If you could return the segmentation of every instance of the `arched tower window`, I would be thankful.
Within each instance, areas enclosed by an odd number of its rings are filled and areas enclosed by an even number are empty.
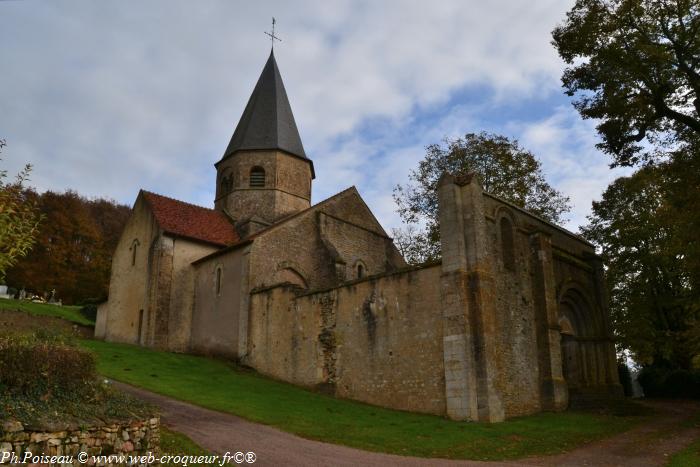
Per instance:
[[[256,166],[251,169],[250,176],[250,185],[248,185],[252,188],[261,188],[265,187],[265,171],[262,167]]]
[[[130,249],[132,253],[132,266],[134,266],[136,262],[137,250],[140,243],[138,239],[134,239],[132,242]]]
[[[234,182],[233,173],[229,170],[228,170],[221,174],[220,187],[220,195],[224,195],[232,191]]]
[[[514,243],[512,222],[506,217],[502,217],[500,221],[501,246],[503,263],[505,268],[512,271],[515,269],[515,262]]]

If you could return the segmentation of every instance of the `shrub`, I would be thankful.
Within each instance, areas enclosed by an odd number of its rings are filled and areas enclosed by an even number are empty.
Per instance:
[[[82,306],[79,311],[80,314],[85,318],[91,321],[96,321],[97,313],[97,305],[93,304],[89,304]]]
[[[623,389],[625,397],[632,397],[633,395],[632,382],[631,373],[629,368],[627,364],[619,361],[617,366],[619,379]]]
[[[638,380],[644,391],[646,397],[688,398],[700,399],[700,370],[673,369],[654,367],[646,367],[639,372]]]
[[[106,297],[90,297],[92,298],[88,298],[77,304],[81,306],[92,305],[96,306],[108,300]]]
[[[39,332],[27,335],[8,335],[0,337],[0,391],[4,390],[16,395],[43,399],[81,397],[89,394],[97,377],[94,354],[78,347],[66,337]]]

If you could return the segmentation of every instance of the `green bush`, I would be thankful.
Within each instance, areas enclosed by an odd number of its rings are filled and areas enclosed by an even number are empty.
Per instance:
[[[106,301],[108,299],[105,297],[90,297],[92,298],[88,298],[77,304],[81,306],[93,305],[97,306]]]
[[[0,389],[16,395],[43,399],[79,397],[90,393],[97,377],[94,355],[76,345],[66,337],[44,333],[36,333],[25,335],[8,335],[0,337]]]
[[[632,397],[633,395],[632,382],[631,373],[629,368],[626,363],[618,362],[617,366],[619,379],[623,389],[625,397]]]
[[[642,369],[638,377],[638,380],[644,391],[645,396],[650,397],[681,398],[687,398],[700,399],[700,370],[695,370],[673,369],[654,367],[647,367]]]
[[[79,313],[85,318],[93,322],[97,321],[96,320],[97,314],[97,305],[93,304],[86,304],[80,308]]]

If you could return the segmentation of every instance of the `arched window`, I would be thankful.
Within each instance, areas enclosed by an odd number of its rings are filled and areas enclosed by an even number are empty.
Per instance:
[[[137,250],[137,249],[140,244],[139,240],[135,238],[132,242],[130,249],[132,253],[132,266],[134,266],[136,262]]]
[[[220,194],[223,195],[228,193],[232,191],[233,187],[233,173],[229,170],[225,171],[227,172],[222,173],[220,184]]]
[[[514,246],[513,229],[511,221],[506,217],[502,217],[500,221],[501,246],[503,263],[505,268],[511,271],[515,269],[515,259]]]
[[[357,279],[361,279],[366,276],[366,269],[365,265],[361,262],[357,261],[359,262],[356,265],[356,275]]]
[[[250,188],[261,188],[265,187],[265,170],[261,167],[256,166],[251,169],[250,176]]]
[[[216,268],[215,284],[216,296],[220,295],[221,290],[222,276],[222,267],[220,266]]]

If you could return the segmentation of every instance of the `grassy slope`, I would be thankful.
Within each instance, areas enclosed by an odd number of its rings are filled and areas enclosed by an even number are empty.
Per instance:
[[[17,310],[22,310],[34,315],[57,317],[79,324],[89,326],[94,326],[94,322],[87,319],[79,313],[80,306],[60,306],[49,304],[35,303],[28,301],[24,301],[8,299],[0,299],[0,313],[2,309]]]
[[[83,341],[84,345],[98,353],[98,371],[105,376],[205,407],[238,415],[250,420],[271,425],[304,437],[376,451],[426,457],[497,460],[562,452],[578,445],[628,429],[635,422],[630,418],[605,416],[574,412],[537,414],[496,424],[482,424],[450,421],[440,417],[390,410],[326,396],[262,377],[252,372],[237,370],[224,362],[193,356],[153,351],[133,346],[95,341]]]
[[[180,455],[197,456],[212,456],[211,452],[206,451],[184,434],[170,430],[163,426],[160,427],[160,449],[161,455],[169,455],[176,456]],[[209,464],[207,463],[200,463],[196,466],[203,467],[213,467],[219,465],[216,463]],[[164,465],[169,466],[174,466],[182,464],[169,463]]]

